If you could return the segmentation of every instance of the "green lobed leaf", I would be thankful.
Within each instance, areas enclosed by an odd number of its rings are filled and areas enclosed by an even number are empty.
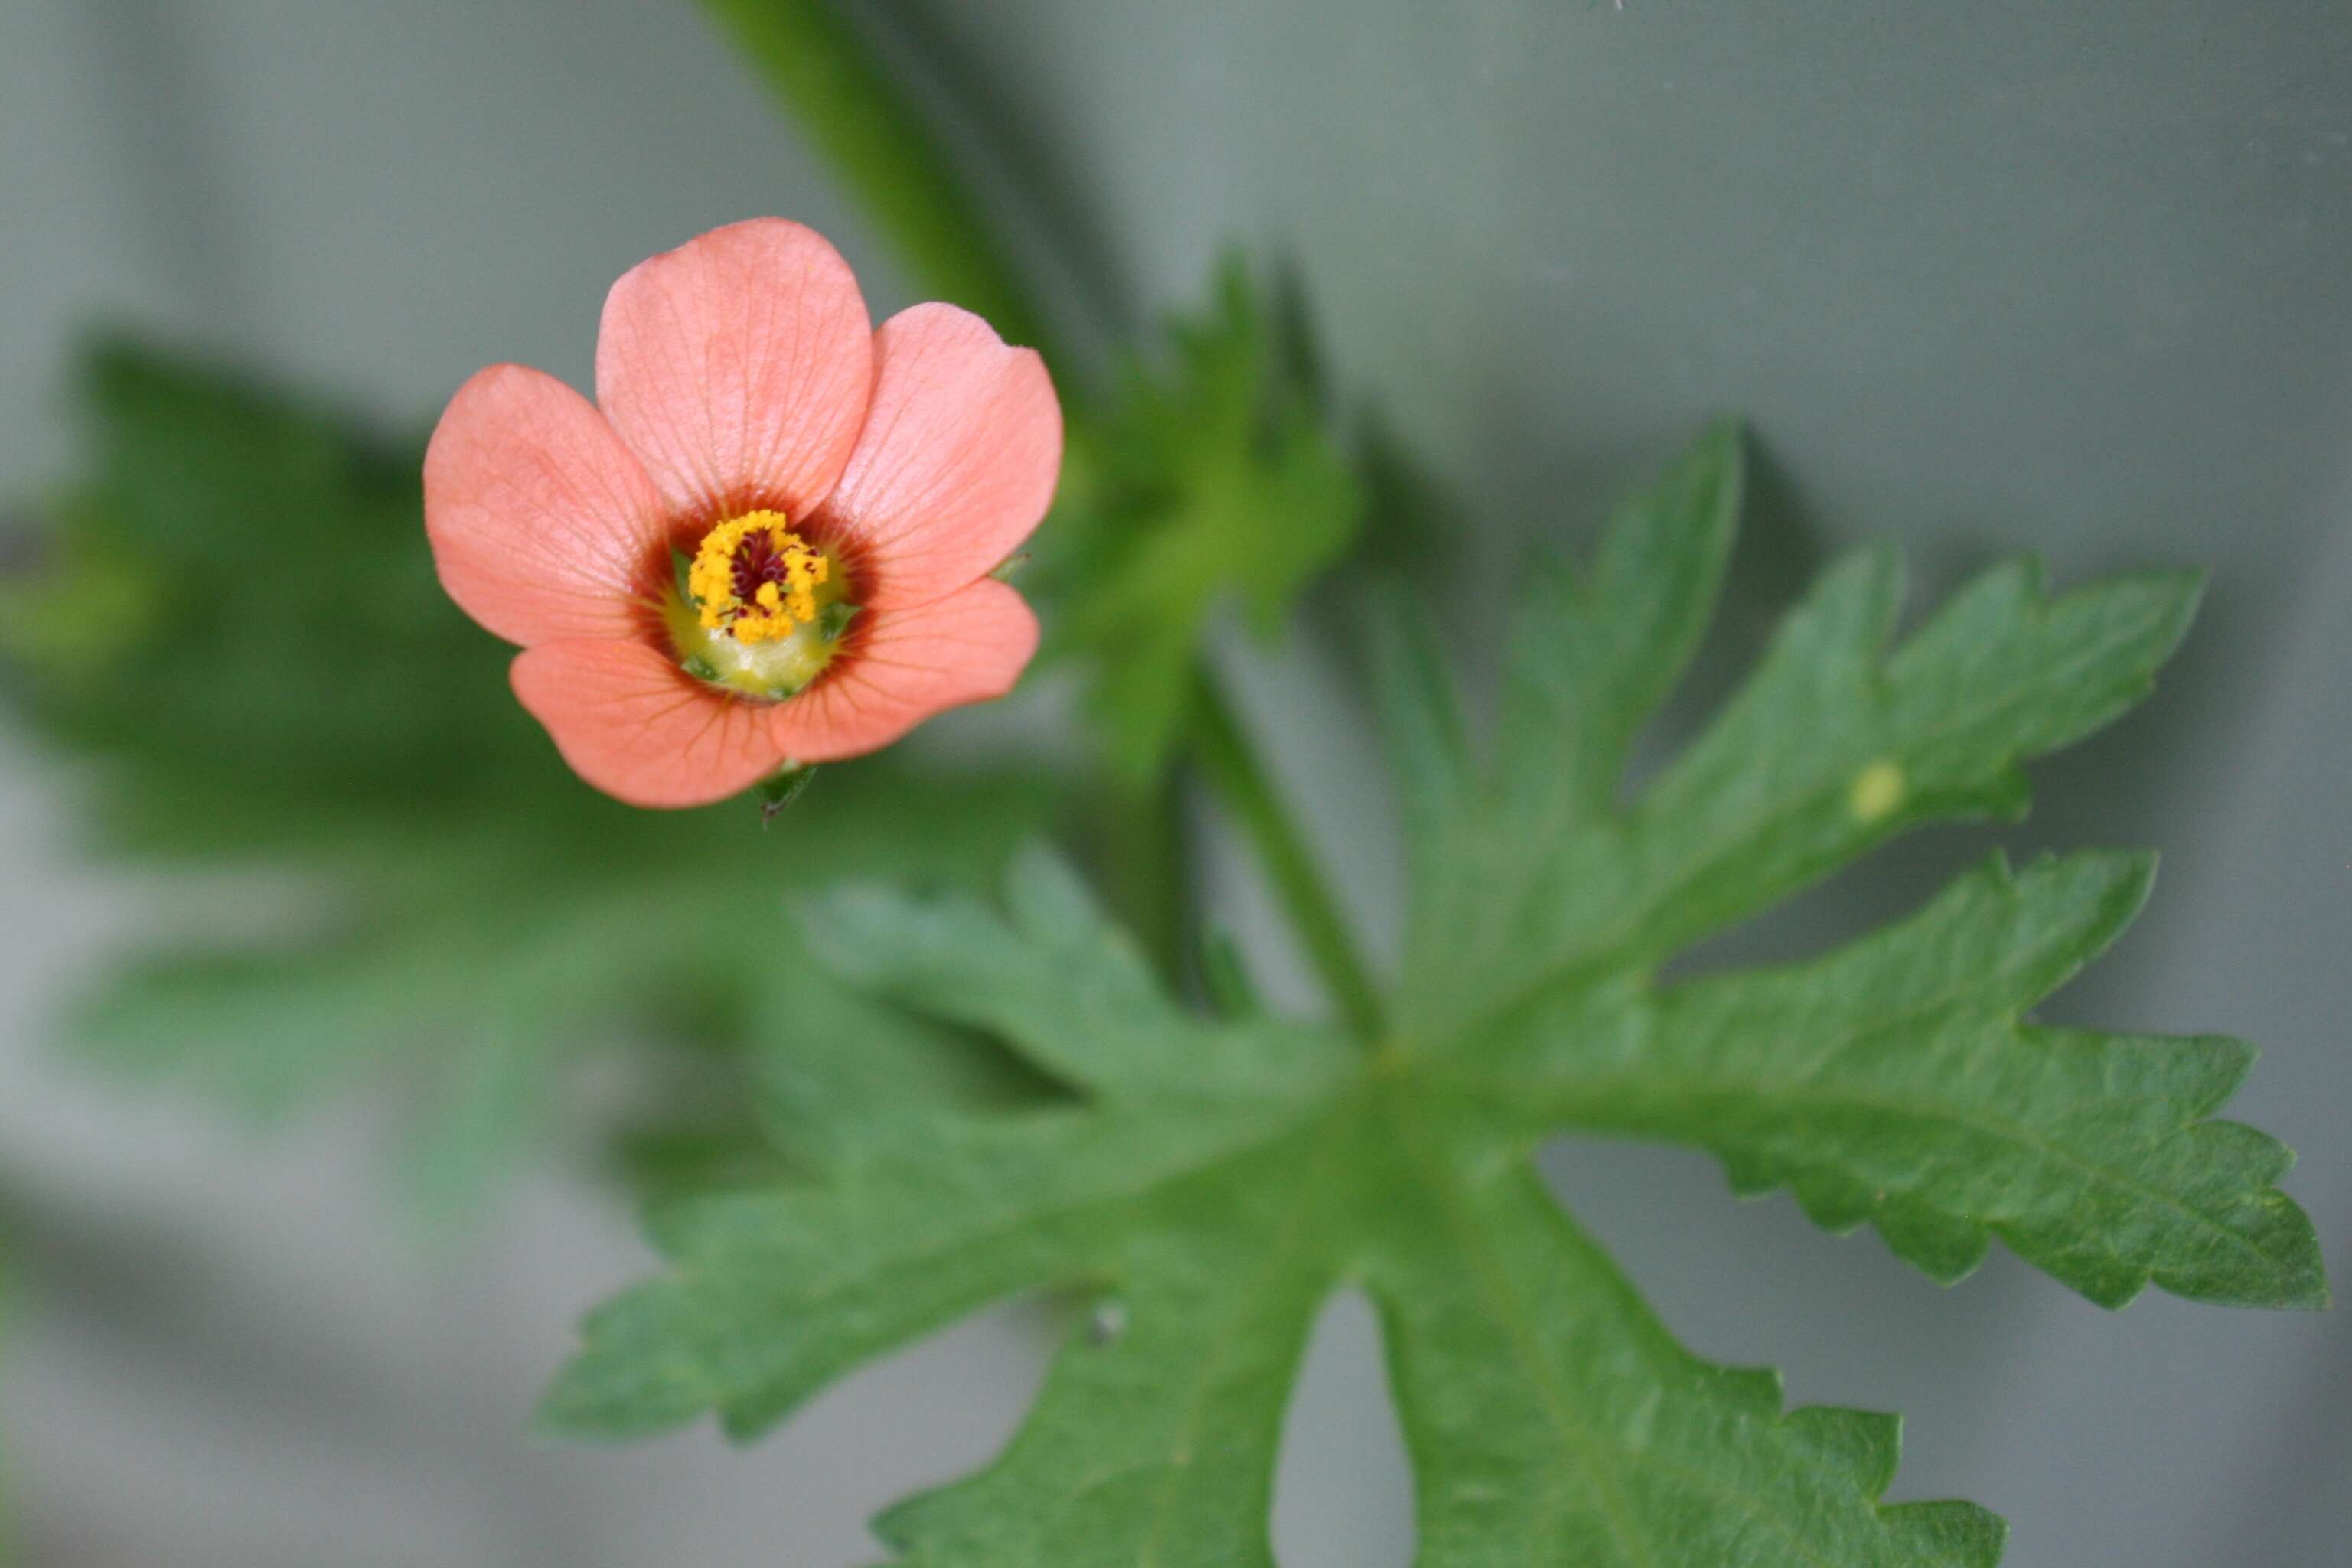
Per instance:
[[[1937,821],[2021,815],[2027,792],[2019,763],[2081,737],[2141,697],[2194,614],[2199,580],[2183,572],[2123,577],[2053,598],[2033,562],[2015,560],[1987,571],[1890,655],[1900,576],[1890,549],[1861,549],[1833,566],[1783,625],[1757,670],[1699,737],[1629,804],[1612,800],[1627,743],[1666,689],[1648,674],[1602,674],[1580,693],[1574,658],[1547,659],[1541,649],[1634,643],[1605,628],[1622,614],[1644,623],[1651,608],[1554,559],[1529,572],[1518,625],[1544,628],[1515,664],[1490,782],[1472,782],[1466,748],[1433,739],[1461,721],[1430,706],[1450,701],[1399,636],[1383,637],[1381,691],[1402,777],[1439,774],[1464,806],[1412,815],[1413,864],[1422,868],[1399,987],[1403,1028],[1440,1050],[1559,989],[1615,971],[1645,973],[1675,950],[1769,906],[1908,829]],[[1602,557],[1710,558],[1718,568],[1687,575],[1675,598],[1713,600],[1737,486],[1696,486],[1691,506],[1636,505],[1612,530]],[[1678,669],[1696,632],[1689,605],[1673,612],[1661,662]],[[1717,433],[1689,462],[1734,464],[1737,453]]]
[[[2252,1048],[2228,1039],[2127,1036],[2024,1025],[2020,1016],[2119,934],[2139,907],[2153,876],[2150,856],[2087,852],[2042,862],[2014,874],[1998,856],[1903,923],[1810,964],[1710,977],[1653,994],[1587,996],[1523,1039],[1524,1056],[1493,1063],[1499,1092],[1546,1123],[1688,1141],[1719,1154],[1743,1194],[1788,1184],[1814,1219],[1838,1231],[1874,1223],[1895,1250],[1940,1280],[1958,1279],[1980,1261],[1991,1235],[2103,1306],[2122,1306],[2151,1279],[2179,1295],[2240,1305],[2323,1306],[2327,1296],[2311,1223],[2273,1185],[2293,1161],[2284,1146],[2246,1126],[2207,1119],[2233,1092],[2253,1061]]]
[[[1266,1508],[1288,1386],[1321,1301],[1345,1280],[1361,1279],[1387,1322],[1422,1491],[1425,1562],[1439,1564],[1521,1562],[1530,1542],[1591,1562],[1768,1561],[1791,1539],[1839,1562],[1990,1563],[2000,1540],[1996,1521],[1960,1504],[1880,1508],[1895,1454],[1892,1419],[1820,1410],[1783,1416],[1771,1378],[1710,1368],[1681,1353],[1614,1272],[1533,1186],[1528,1140],[1459,1081],[1388,1057],[1372,1061],[1331,1031],[1204,1021],[1129,989],[1131,957],[1114,944],[1068,945],[1033,921],[1034,866],[1002,917],[966,899],[909,900],[866,891],[826,899],[810,915],[828,950],[860,943],[865,977],[961,1027],[992,1023],[1037,1066],[1092,1087],[1078,1103],[992,1114],[866,1110],[864,1139],[850,1160],[814,1180],[689,1201],[657,1218],[655,1234],[677,1270],[601,1307],[541,1411],[547,1427],[569,1435],[637,1436],[716,1408],[730,1436],[754,1436],[857,1362],[1015,1293],[1047,1286],[1083,1291],[1088,1307],[1021,1432],[990,1470],[891,1510],[876,1526],[908,1564],[1267,1563]],[[1117,1009],[1021,1001],[1026,966],[1044,961],[1072,997],[1119,996]],[[1190,1083],[1165,1080],[1157,1061],[1173,1048],[1202,1064]]]
[[[1994,1516],[1964,1502],[1878,1504],[1897,1467],[1900,1422],[1893,1416],[1822,1406],[1786,1412],[1777,1374],[1707,1364],[1677,1346],[1605,1256],[1567,1219],[1522,1160],[1494,1158],[1480,1119],[1450,1107],[1395,1123],[1404,1150],[1371,1280],[1389,1338],[1393,1381],[1417,1474],[1417,1515],[1423,1563],[1501,1565],[1549,1562],[1617,1565],[1811,1563],[1986,1565],[1999,1561],[2006,1530]]]
[[[1373,1040],[1270,1019],[1229,977],[1223,1019],[1179,1009],[1056,869],[1024,862],[1001,907],[856,889],[809,905],[811,940],[845,977],[947,1030],[980,1031],[1060,1088],[1025,1105],[852,1095],[831,1103],[857,1131],[825,1171],[684,1203],[655,1227],[673,1269],[593,1313],[544,1411],[560,1433],[637,1434],[715,1411],[733,1437],[755,1435],[854,1364],[998,1300],[1036,1290],[1076,1291],[1087,1304],[1023,1427],[991,1468],[886,1512],[877,1530],[908,1565],[1271,1564],[1266,1520],[1284,1404],[1314,1317],[1334,1290],[1360,1285],[1378,1308],[1412,1463],[1423,1568],[1525,1563],[1990,1565],[2004,1546],[2000,1521],[1967,1502],[1882,1503],[1898,1460],[1894,1416],[1784,1406],[1777,1377],[1693,1358],[1540,1186],[1533,1152],[1562,1129],[1687,1140],[1719,1153],[1743,1192],[1786,1183],[1825,1224],[1875,1223],[1898,1252],[1947,1279],[1967,1270],[1994,1235],[2094,1300],[2118,1304],[2147,1281],[2211,1300],[2294,1306],[2325,1293],[2310,1225],[2273,1184],[2286,1155],[2262,1134],[2208,1119],[2245,1070],[2242,1046],[2041,1028],[2026,1012],[2121,933],[2147,891],[2146,857],[2097,853],[1970,873],[1909,919],[1811,962],[1661,985],[1657,968],[1676,946],[1782,896],[1917,821],[2018,808],[2017,763],[2086,731],[2141,693],[2188,616],[2193,583],[2152,576],[2049,597],[2030,570],[1996,570],[1890,656],[1892,562],[1866,554],[1836,570],[1786,625],[1754,677],[1685,755],[1630,800],[1619,793],[1628,747],[1693,648],[1717,587],[1739,491],[1737,434],[1721,429],[1613,522],[1590,574],[1555,563],[1526,581],[1492,766],[1482,767],[1433,635],[1409,617],[1388,623],[1381,655],[1414,877],[1395,1026]]]

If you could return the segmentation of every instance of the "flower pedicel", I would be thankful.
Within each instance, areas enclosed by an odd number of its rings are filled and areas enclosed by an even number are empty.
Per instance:
[[[840,759],[881,747],[942,709],[1003,695],[1034,653],[1038,626],[1020,596],[988,575],[1028,537],[1050,505],[1062,454],[1060,408],[1042,361],[955,306],[919,304],[874,329],[849,267],[815,232],[778,218],[727,225],[637,266],[616,283],[604,307],[595,360],[596,405],[543,371],[506,364],[478,371],[455,395],[433,435],[425,465],[425,520],[441,582],[469,616],[522,648],[511,669],[514,689],[583,779],[642,807],[687,807],[727,798],[789,766]]]

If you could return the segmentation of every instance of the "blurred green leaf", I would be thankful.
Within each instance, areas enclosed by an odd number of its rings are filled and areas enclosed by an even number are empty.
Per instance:
[[[257,1113],[281,1113],[330,1087],[392,1069],[415,1080],[425,1109],[411,1172],[431,1207],[458,1209],[545,1118],[570,1066],[590,1053],[667,1035],[740,1041],[746,1019],[814,982],[799,945],[762,911],[840,875],[980,878],[1046,820],[1053,790],[1045,776],[929,768],[900,755],[835,768],[763,832],[749,802],[685,813],[645,813],[604,799],[575,779],[507,688],[509,648],[470,624],[438,589],[421,524],[418,443],[381,441],[331,413],[198,364],[116,341],[90,354],[82,381],[88,462],[0,598],[6,694],[19,718],[64,761],[79,828],[93,848],[132,866],[267,879],[279,917],[245,934],[218,927],[159,941],[102,979],[71,1016],[82,1049],[138,1075],[193,1080]]]
[[[1263,637],[1281,630],[1298,594],[1349,549],[1365,509],[1362,488],[1318,402],[1297,330],[1237,256],[1221,267],[1207,309],[1169,324],[1163,355],[1127,360],[1112,399],[1066,474],[1063,501],[1040,541],[1034,576],[1024,582],[1053,607],[1051,652],[1087,659],[1091,716],[1102,727],[1114,763],[1129,779],[1145,779],[1160,769],[1189,716],[1193,669],[1222,605],[1237,604]]]
[[[97,842],[146,853],[216,848],[223,831],[283,840],[327,800],[338,810],[386,809],[424,823],[518,787],[546,789],[552,761],[507,711],[501,646],[472,627],[438,591],[418,525],[419,444],[379,441],[310,405],[204,368],[110,340],[85,356],[80,377],[84,470],[10,581],[0,620],[12,657],[8,694],[35,728],[70,754],[100,763],[91,785],[120,797],[88,819]],[[299,808],[283,825],[271,822],[282,802]]]
[[[1998,568],[1890,652],[1895,598],[1884,556],[1832,570],[1706,733],[1629,801],[1620,798],[1631,740],[1674,687],[1715,603],[1741,496],[1741,441],[1726,426],[1619,511],[1589,570],[1556,559],[1522,576],[1497,734],[1484,760],[1451,685],[1447,651],[1408,596],[1383,620],[1380,676],[1411,849],[1411,906],[1396,1001],[1371,1030],[1302,1027],[1265,1016],[1236,984],[1218,1020],[1182,1009],[1055,862],[1016,862],[999,903],[845,887],[808,904],[807,936],[837,976],[940,1027],[982,1032],[1063,1089],[1058,1100],[991,1108],[945,1096],[853,1095],[827,1114],[856,1133],[827,1169],[679,1202],[653,1226],[672,1270],[595,1310],[543,1410],[554,1431],[632,1436],[715,1412],[730,1437],[757,1435],[856,1364],[1025,1289],[1081,1289],[1096,1307],[1059,1355],[1025,1424],[989,1469],[885,1512],[875,1529],[910,1568],[1088,1562],[1267,1567],[1272,1480],[1292,1381],[1324,1300],[1358,1283],[1380,1308],[1408,1449],[1423,1568],[1497,1568],[1533,1562],[1989,1568],[2003,1550],[2000,1521],[1967,1502],[1881,1503],[1899,1459],[1895,1416],[1784,1405],[1777,1375],[1709,1364],[1684,1350],[1538,1179],[1533,1151],[1566,1128],[1688,1141],[1720,1154],[1742,1192],[1786,1183],[1825,1225],[1876,1224],[1897,1253],[1947,1280],[1974,1266],[1993,1236],[2098,1302],[2117,1306],[2147,1283],[2227,1303],[2306,1306],[2326,1299],[2313,1228],[2276,1186],[2287,1151],[2252,1129],[2211,1120],[2250,1061],[2237,1043],[2040,1028],[2025,1014],[2121,934],[2147,889],[2147,857],[2098,852],[1968,873],[1916,915],[1814,961],[1661,984],[1670,956],[1922,822],[2021,807],[2019,763],[2102,725],[2143,694],[2194,610],[2196,582],[2175,574],[2127,578],[2052,597],[2031,570]]]

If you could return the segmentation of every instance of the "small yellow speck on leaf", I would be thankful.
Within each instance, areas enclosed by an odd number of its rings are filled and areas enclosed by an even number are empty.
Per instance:
[[[1850,795],[1850,807],[1854,817],[1863,823],[1875,822],[1888,816],[1902,803],[1906,791],[1906,779],[1902,768],[1893,761],[1881,758],[1866,766],[1854,778]]]

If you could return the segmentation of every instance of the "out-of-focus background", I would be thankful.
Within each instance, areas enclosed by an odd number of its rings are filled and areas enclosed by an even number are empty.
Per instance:
[[[2209,609],[2151,705],[2036,774],[2039,808],[2021,831],[1940,833],[1714,955],[1800,952],[1912,899],[1987,844],[2152,843],[2167,857],[2154,906],[2115,955],[2045,1011],[2070,1021],[2250,1036],[2267,1054],[2232,1109],[2303,1150],[2290,1189],[2315,1216],[2339,1279],[2352,1232],[2352,13],[2325,0],[2000,0],[1943,7],[1528,0],[1103,5],[1097,0],[909,0],[867,18],[936,110],[1075,337],[1091,340],[1193,298],[1228,241],[1282,258],[1302,281],[1341,398],[1402,434],[1477,526],[1426,548],[1459,559],[1452,624],[1482,626],[1518,541],[1588,531],[1609,495],[1715,411],[1751,415],[1764,469],[1730,613],[1759,627],[1823,551],[1864,535],[1903,538],[1922,600],[2001,549],[2038,548],[2062,580],[2150,563],[2210,564]],[[730,1453],[707,1430],[619,1451],[548,1451],[520,1434],[578,1310],[641,1269],[645,1256],[611,1190],[543,1166],[459,1242],[424,1240],[384,1192],[364,1098],[257,1139],[169,1093],[139,1097],[51,1052],[49,1015],[149,895],[76,863],[57,762],[0,735],[0,1206],[13,1313],[0,1361],[6,1509],[28,1563],[49,1565],[835,1565],[868,1560],[867,1512],[984,1458],[1024,1403],[1046,1342],[1024,1309],[1002,1312],[857,1377],[758,1448]],[[840,242],[880,312],[906,300],[887,253],[689,5],[648,0],[16,0],[0,11],[0,495],[29,496],[67,472],[68,350],[93,322],[215,350],[415,429],[478,364],[516,358],[585,384],[603,290],[640,257],[737,216],[786,213]],[[1821,1235],[1782,1197],[1743,1207],[1696,1155],[1577,1145],[1554,1156],[1559,1186],[1698,1353],[1787,1367],[1792,1398],[1903,1409],[1909,1422],[1897,1496],[1969,1495],[2014,1521],[2016,1565],[2336,1562],[2352,1520],[2352,1322],[2144,1301],[2108,1315],[2000,1253],[1948,1292],[1892,1260],[1874,1239]],[[1282,1473],[1276,1532],[1288,1564],[1402,1564],[1411,1517],[1368,1313],[1342,1300],[1317,1339]],[[1376,787],[1328,663],[1301,644],[1236,670],[1367,919],[1393,906],[1395,875]],[[1244,880],[1224,889],[1245,929],[1267,924]]]

